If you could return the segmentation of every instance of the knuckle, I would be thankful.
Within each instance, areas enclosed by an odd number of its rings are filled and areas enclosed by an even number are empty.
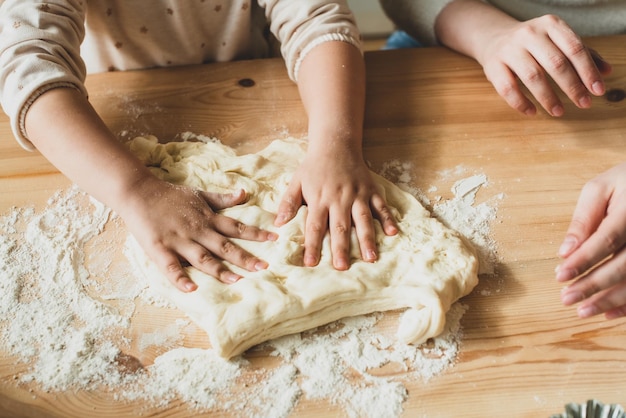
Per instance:
[[[333,228],[335,232],[342,235],[347,233],[350,231],[350,227],[343,223],[338,223],[340,224],[336,224]]]
[[[226,239],[222,241],[221,248],[221,253],[225,255],[230,254],[236,251],[237,247],[234,243],[229,240]]]
[[[249,229],[247,225],[241,222],[237,222],[236,227],[238,236],[242,236],[245,235],[248,230]]]
[[[544,77],[543,72],[538,66],[529,66],[520,72],[519,76],[522,81],[526,84],[534,84],[538,82],[543,80]]]
[[[607,249],[610,254],[614,254],[618,249],[622,247],[623,241],[620,233],[615,231],[609,231],[604,237],[604,241]]]
[[[559,74],[564,72],[569,69],[569,61],[566,57],[561,54],[554,54],[549,57],[549,64],[550,68],[548,70],[555,73]]]

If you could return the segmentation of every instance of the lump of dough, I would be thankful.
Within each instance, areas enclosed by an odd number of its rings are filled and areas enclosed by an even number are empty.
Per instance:
[[[421,343],[443,331],[446,313],[455,301],[471,292],[478,282],[478,262],[474,251],[461,236],[438,221],[412,196],[377,174],[371,174],[382,189],[399,223],[400,231],[396,236],[385,236],[377,220],[375,224],[379,256],[377,263],[361,261],[356,236],[353,230],[350,269],[339,272],[332,267],[329,237],[324,238],[321,262],[315,267],[304,267],[302,263],[306,206],[301,207],[295,218],[280,228],[272,225],[280,200],[294,171],[305,154],[306,141],[297,139],[277,140],[258,153],[239,155],[219,142],[172,142],[160,145],[155,137],[138,137],[130,142],[130,148],[158,176],[171,182],[209,191],[226,192],[242,188],[248,191],[250,199],[244,204],[222,210],[223,214],[248,224],[279,233],[279,240],[272,242],[256,242],[234,239],[239,245],[269,263],[269,269],[250,273],[228,263],[229,268],[245,277],[230,286],[190,266],[186,270],[199,288],[193,293],[179,292],[160,272],[136,243],[131,240],[131,259],[146,276],[152,288],[178,307],[207,332],[212,346],[221,357],[230,358],[261,342],[281,336],[310,329],[344,317],[408,307],[400,320],[397,337],[407,343]]]

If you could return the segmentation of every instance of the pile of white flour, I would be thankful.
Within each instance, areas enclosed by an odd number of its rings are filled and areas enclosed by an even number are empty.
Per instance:
[[[126,235],[122,224],[105,206],[87,197],[75,187],[56,193],[41,212],[30,208],[14,208],[0,219],[0,349],[20,363],[13,381],[0,383],[24,386],[39,391],[60,392],[69,390],[96,391],[119,401],[139,401],[146,406],[142,413],[154,412],[172,402],[181,401],[195,411],[244,411],[247,416],[284,417],[297,410],[299,401],[322,399],[342,409],[349,416],[395,417],[400,415],[407,396],[406,381],[426,381],[453,365],[459,350],[461,335],[460,322],[466,308],[458,302],[447,315],[447,328],[441,336],[419,347],[400,344],[384,331],[385,313],[345,319],[322,328],[268,342],[261,348],[277,358],[267,369],[252,366],[253,361],[242,356],[226,362],[210,350],[184,347],[184,331],[193,324],[180,320],[163,328],[144,333],[134,340],[130,338],[135,312],[156,301],[125,260],[120,243]],[[489,224],[495,217],[495,208],[486,203],[475,206],[473,200],[478,188],[487,184],[487,178],[473,176],[470,180],[458,181],[453,199],[436,201],[431,208],[440,219],[469,238],[481,254],[481,272],[494,273],[495,248],[489,238]],[[410,185],[409,167],[398,162],[386,167],[383,174],[395,173],[395,181],[423,201],[425,195]],[[156,347],[159,354],[152,364],[141,366],[129,353],[135,350],[142,351]]]

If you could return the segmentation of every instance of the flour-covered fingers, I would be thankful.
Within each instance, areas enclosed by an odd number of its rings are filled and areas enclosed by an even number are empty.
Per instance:
[[[189,277],[182,265],[180,259],[176,253],[162,246],[151,247],[146,248],[146,252],[166,278],[179,290],[183,292],[191,292],[196,290],[197,286]]]
[[[347,270],[350,265],[350,259],[349,255],[350,251],[350,237],[352,226],[352,222],[350,213],[345,211],[341,208],[333,207],[329,215],[329,230],[331,249],[333,267],[338,270]]]
[[[321,257],[321,252],[323,239],[328,229],[328,211],[321,208],[316,208],[309,206],[308,209],[305,225],[305,230],[304,251],[303,262],[305,266],[310,267],[318,265]]]
[[[358,240],[361,256],[364,261],[373,262],[377,260],[378,256],[373,215],[369,205],[359,201],[356,201],[352,208],[352,217],[356,235]]]
[[[399,231],[398,223],[386,202],[384,198],[379,194],[374,194],[371,199],[371,206],[374,217],[380,221],[381,225],[384,233],[389,236],[397,234]]]
[[[252,225],[248,225],[230,217],[219,214],[212,215],[212,221],[211,219],[213,229],[226,237],[242,239],[254,241],[274,241],[279,237],[276,233],[262,229]]]
[[[288,187],[281,199],[274,223],[277,226],[282,226],[294,218],[304,201],[302,194],[301,183],[294,177]]]

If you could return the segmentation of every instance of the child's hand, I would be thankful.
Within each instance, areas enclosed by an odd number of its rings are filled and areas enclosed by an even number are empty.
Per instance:
[[[587,274],[564,289],[561,294],[561,300],[566,306],[582,301],[577,310],[579,317],[587,317],[602,313],[609,319],[626,315],[626,162],[598,176],[585,185],[580,196],[564,241],[559,250],[559,256],[565,259],[557,269],[556,277],[559,282],[567,282],[585,273]]]
[[[536,113],[535,105],[526,97],[517,80],[522,83],[548,113],[553,116],[561,116],[564,112],[562,103],[550,82],[550,77],[578,108],[589,108],[591,104],[591,95],[599,96],[604,94],[605,86],[602,77],[611,71],[611,66],[594,51],[586,47],[581,40],[564,21],[554,15],[547,15],[525,22],[510,21],[491,32],[483,46],[476,46],[475,57],[482,65],[487,78],[494,86],[499,95],[513,108],[525,114],[531,115]]]
[[[267,263],[254,256],[233,243],[228,237],[258,241],[275,240],[277,235],[251,226],[245,225],[231,218],[215,213],[216,211],[242,203],[246,200],[245,191],[229,194],[220,194],[195,191],[186,187],[173,185],[155,178],[148,178],[137,187],[136,199],[128,203],[122,215],[127,225],[146,253],[174,285],[183,292],[194,291],[198,286],[187,276],[181,262],[186,261],[198,269],[217,278],[224,283],[233,283],[242,277],[228,269],[221,261],[226,260],[249,271],[255,271],[267,268]]]
[[[347,270],[350,265],[350,238],[352,226],[354,226],[359,243],[362,260],[373,262],[378,259],[373,221],[374,217],[380,221],[384,232],[389,236],[398,233],[396,222],[362,158],[350,154],[326,156],[313,155],[310,151],[294,176],[281,202],[275,223],[280,226],[292,219],[301,205],[305,202],[308,206],[305,233],[304,266],[316,266],[320,260],[322,241],[329,230],[333,265],[338,270]]]

